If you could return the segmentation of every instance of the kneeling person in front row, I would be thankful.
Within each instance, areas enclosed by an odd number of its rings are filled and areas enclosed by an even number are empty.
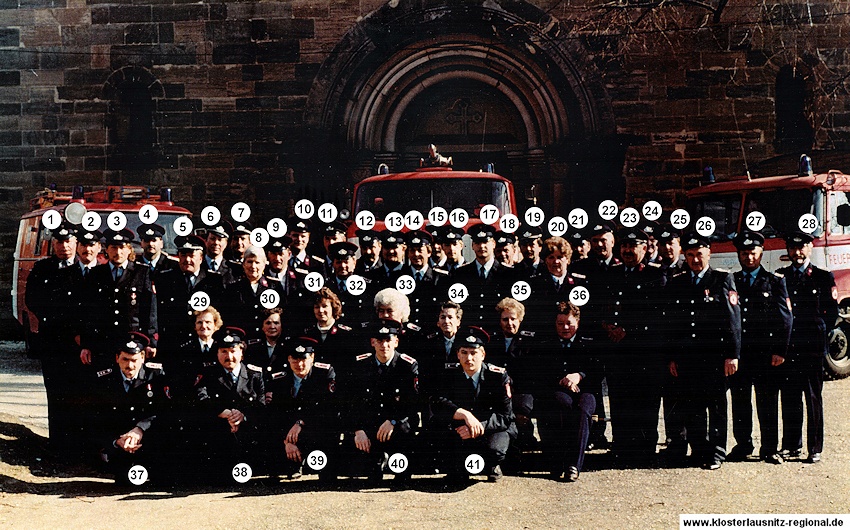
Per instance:
[[[442,454],[447,460],[442,468],[448,470],[449,477],[455,479],[464,477],[467,473],[480,471],[475,469],[468,470],[464,467],[466,459],[470,454],[479,454],[485,460],[485,468],[489,481],[498,481],[502,475],[500,464],[504,459],[512,437],[517,437],[510,391],[510,380],[504,368],[485,363],[485,344],[490,341],[488,334],[478,327],[470,327],[456,337],[455,346],[460,365],[455,371],[446,374],[439,389],[431,399],[431,406],[438,440],[435,446],[443,449]]]
[[[382,480],[385,454],[403,453],[412,462],[412,456],[414,429],[419,425],[418,364],[414,358],[396,351],[401,324],[391,320],[381,320],[370,325],[369,330],[372,352],[357,355],[351,380],[347,390],[350,407],[350,430],[353,434],[353,442],[358,454],[366,457],[368,464],[366,475],[373,481]],[[409,467],[400,477],[405,478],[410,474]]]
[[[285,450],[283,472],[293,478],[300,476],[303,463],[314,449],[324,452],[324,460],[315,455],[316,462],[307,462],[310,466],[316,468],[324,466],[318,473],[321,479],[333,479],[336,475],[335,469],[338,464],[339,430],[339,421],[335,390],[335,371],[328,363],[314,362],[318,341],[308,337],[301,337],[287,342],[284,348],[287,354],[288,365],[281,371],[272,373],[266,396],[271,398],[267,405],[271,438],[270,452],[273,458],[280,464],[281,449]]]
[[[97,389],[92,395],[97,399],[94,420],[91,431],[102,461],[109,472],[115,475],[117,482],[126,482],[129,469],[136,464],[143,465],[150,473],[162,459],[166,445],[163,441],[167,417],[171,410],[171,397],[162,367],[159,363],[145,362],[145,349],[149,344],[148,337],[139,333],[130,333],[115,356],[116,365],[98,372]]]

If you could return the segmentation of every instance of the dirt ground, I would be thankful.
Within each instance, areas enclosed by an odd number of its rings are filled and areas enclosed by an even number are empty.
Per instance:
[[[476,481],[466,487],[446,487],[441,477],[416,477],[408,487],[365,489],[362,481],[344,480],[331,489],[321,488],[316,480],[274,481],[255,479],[245,485],[160,491],[148,488],[120,487],[87,468],[62,465],[46,451],[46,406],[38,362],[25,359],[20,343],[0,343],[0,528],[96,528],[132,525],[153,528],[379,528],[679,528],[679,513],[786,513],[809,514],[850,512],[850,379],[825,384],[826,442],[823,462],[814,466],[797,460],[776,466],[759,462],[727,463],[718,472],[689,468],[623,470],[607,467],[608,454],[591,453],[578,483],[551,482],[545,474],[505,478],[497,484]]]

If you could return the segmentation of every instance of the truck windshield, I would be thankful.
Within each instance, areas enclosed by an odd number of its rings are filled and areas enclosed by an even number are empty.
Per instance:
[[[819,212],[815,211],[814,191],[810,189],[786,189],[784,190],[767,190],[750,192],[747,197],[744,216],[753,211],[758,211],[765,215],[766,225],[761,232],[767,238],[781,237],[785,234],[798,229],[798,223],[800,216],[806,213],[813,213],[820,219]],[[816,238],[822,234],[822,227],[813,234]]]
[[[355,214],[364,210],[371,211],[379,221],[392,212],[398,212],[403,215],[412,210],[416,210],[426,216],[432,207],[442,207],[449,212],[457,208],[462,208],[472,217],[477,217],[482,206],[489,204],[496,206],[501,214],[511,213],[508,188],[504,182],[484,179],[409,179],[366,183],[359,186],[355,202]]]

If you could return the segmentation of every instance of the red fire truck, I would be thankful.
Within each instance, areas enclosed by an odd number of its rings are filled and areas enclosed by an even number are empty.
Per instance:
[[[827,371],[832,377],[841,378],[850,376],[850,358],[847,338],[850,333],[850,224],[850,176],[836,170],[815,174],[811,169],[811,160],[804,155],[797,175],[776,176],[760,178],[741,177],[727,181],[704,185],[690,191],[688,212],[693,220],[705,216],[712,218],[716,224],[712,247],[712,265],[732,270],[740,269],[736,251],[731,241],[735,234],[746,227],[745,220],[750,212],[761,212],[767,223],[761,231],[765,237],[765,251],[762,264],[770,271],[789,264],[783,234],[798,229],[799,218],[804,214],[813,214],[818,221],[818,226],[812,234],[814,238],[814,250],[811,259],[816,266],[832,271],[835,277],[839,294],[840,317],[830,335],[831,345],[826,364]]]
[[[116,210],[125,214],[127,222],[126,227],[134,231],[142,224],[139,215],[140,208],[148,204],[155,206],[158,213],[156,222],[167,230],[163,238],[166,253],[174,251],[174,241],[173,222],[180,216],[192,216],[189,210],[174,205],[171,199],[171,190],[166,188],[158,194],[151,194],[149,188],[134,186],[111,186],[85,190],[80,186],[75,186],[73,190],[44,189],[30,203],[31,210],[21,217],[14,257],[12,300],[13,314],[22,326],[28,347],[32,333],[37,333],[38,319],[27,310],[25,303],[25,286],[34,262],[52,254],[51,233],[41,222],[43,214],[51,209],[57,211],[70,221],[79,224],[84,213],[95,212],[101,216],[101,231],[107,227],[107,216]],[[136,244],[136,253],[140,254],[141,248]]]

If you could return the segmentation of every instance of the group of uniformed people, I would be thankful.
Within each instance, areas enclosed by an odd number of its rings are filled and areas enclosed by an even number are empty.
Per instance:
[[[690,445],[692,462],[709,469],[752,455],[752,388],[761,429],[760,457],[775,464],[802,454],[803,396],[808,416],[807,460],[818,463],[823,448],[822,367],[827,335],[838,315],[833,275],[810,264],[812,236],[798,232],[785,237],[792,265],[773,274],[760,265],[765,239],[755,232],[742,232],[734,240],[742,270],[734,274],[709,267],[710,240],[654,224],[617,231],[603,220],[583,232],[545,239],[535,228],[508,235],[481,223],[467,229],[475,260],[463,262],[464,231],[450,226],[401,233],[358,230],[359,247],[347,241],[343,223],[323,225],[320,253],[309,220],[291,219],[289,235],[271,239],[264,248],[249,245],[250,225],[222,223],[200,234],[175,238],[176,259],[162,252],[164,229],[157,225],[100,233],[65,224],[52,232],[53,255],[36,263],[27,282],[26,303],[40,321],[35,349],[41,354],[48,403],[51,444],[57,452],[92,451],[120,477],[127,466],[143,461],[155,468],[227,473],[241,460],[270,473],[298,476],[313,450],[322,450],[320,478],[354,475],[380,479],[390,454],[404,454],[412,465],[398,475],[439,470],[458,480],[479,471],[498,481],[503,464],[522,470],[522,451],[538,447],[534,419],[547,468],[555,479],[578,480],[587,449],[606,448],[605,419],[612,423],[614,457],[624,466],[655,466],[659,408],[663,404],[669,461],[685,461]],[[726,454],[726,391],[731,386],[735,447]],[[513,283],[528,281],[532,295],[523,303],[510,297]],[[461,282],[469,292],[463,303],[449,302],[448,287]],[[568,301],[574,287],[585,286],[591,295],[580,308]],[[407,297],[395,288],[402,274],[414,278],[414,289]],[[325,287],[305,285],[311,271],[321,274]],[[468,468],[467,455],[482,455],[483,469]],[[784,429],[780,446],[778,428],[780,391]],[[135,257],[132,244],[138,234],[144,255]],[[277,294],[278,307],[266,308],[270,290]],[[603,380],[607,383],[608,412],[603,401]]]

